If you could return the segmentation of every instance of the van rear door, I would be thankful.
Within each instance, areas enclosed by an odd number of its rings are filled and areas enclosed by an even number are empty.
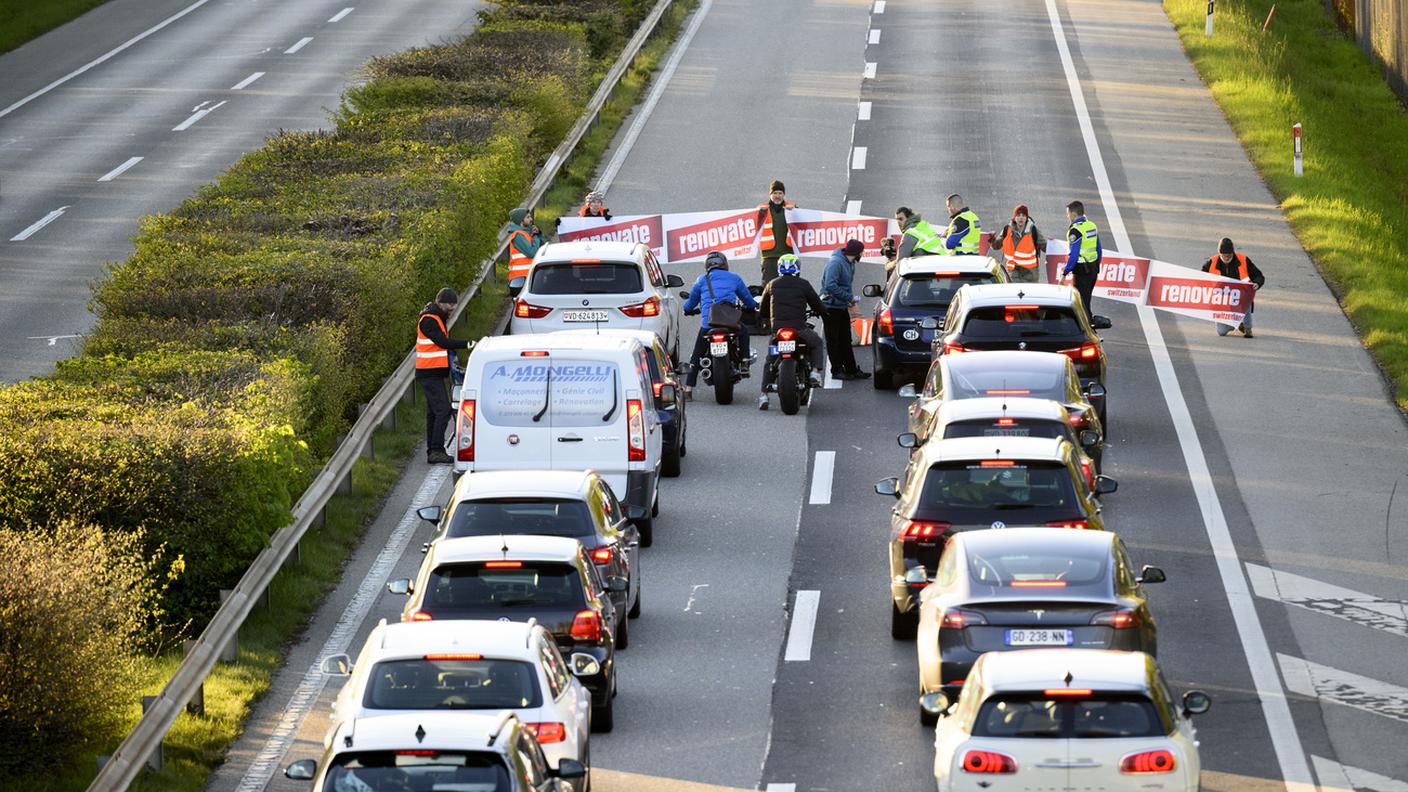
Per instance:
[[[551,401],[550,384],[553,361],[546,351],[525,351],[515,355],[485,362],[480,381],[475,428],[475,470],[536,469],[553,467],[552,423],[555,411]]]
[[[628,462],[626,417],[628,406],[620,368],[611,357],[593,359],[582,352],[564,351],[562,356],[553,358],[551,391],[552,441],[552,467],[556,469],[595,469],[603,474],[625,472]]]

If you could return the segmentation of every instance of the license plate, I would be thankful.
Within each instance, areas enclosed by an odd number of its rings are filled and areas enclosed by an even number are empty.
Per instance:
[[[728,344],[726,341],[722,342],[714,342],[710,341],[710,356],[720,356],[728,354]]]
[[[1072,642],[1071,631],[1067,629],[1015,629],[1006,631],[1006,645],[1011,646],[1069,646]]]
[[[563,310],[562,315],[563,321],[570,322],[604,322],[609,320],[609,315],[607,311],[603,310]]]
[[[779,353],[791,353],[796,351],[796,340],[780,340],[777,344],[777,349]]]
[[[1026,437],[1030,436],[1030,428],[1004,428],[1002,429],[987,429],[983,432],[985,436],[1000,437]]]

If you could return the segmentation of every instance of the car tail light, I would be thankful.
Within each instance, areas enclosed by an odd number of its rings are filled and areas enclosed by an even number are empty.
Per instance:
[[[1067,586],[1067,582],[1062,580],[1018,580],[1009,582],[1009,586],[1015,588],[1063,588]]]
[[[1082,530],[1088,529],[1088,522],[1084,519],[1074,519],[1070,520],[1066,520],[1050,521],[1045,523],[1046,527],[1052,527]]]
[[[412,622],[421,622],[434,620],[430,613],[428,613],[422,610],[417,610],[410,613],[408,620]]]
[[[910,521],[906,526],[902,535],[903,543],[926,544],[935,544],[949,527],[951,523],[943,522]]]
[[[1037,310],[1041,306],[1033,304],[1021,304],[1017,305],[1009,305],[1005,306],[1006,310],[1009,311]]]
[[[725,342],[727,339],[727,334],[722,332],[715,332],[710,334],[710,340],[713,342]]]
[[[1097,343],[1089,342],[1078,347],[1069,349],[1062,350],[1062,354],[1064,354],[1076,361],[1087,360],[1093,360],[1097,358],[1099,354],[1099,347]]]
[[[961,343],[953,341],[944,341],[942,354],[957,353],[963,353],[967,351]]]
[[[662,381],[658,382],[654,382],[652,385],[654,395],[657,399],[661,396],[663,385],[666,384]]]
[[[1008,418],[999,418],[995,423],[995,425],[1000,426],[1010,426],[1016,424],[1016,419]]]
[[[610,563],[615,555],[612,546],[602,546],[590,550],[588,554],[594,563],[600,565],[605,565]]]
[[[892,336],[894,332],[893,317],[891,309],[886,306],[879,314],[877,318],[876,325],[877,333],[882,336]]]
[[[489,561],[484,563],[484,567],[488,569],[519,569],[523,567],[523,561]]]
[[[1080,465],[1088,487],[1093,490],[1095,486],[1095,477],[1090,460],[1087,458],[1080,459]]]
[[[1176,761],[1173,753],[1165,749],[1158,749],[1129,754],[1121,758],[1119,766],[1121,774],[1159,774],[1173,772],[1176,768]]]
[[[550,314],[553,308],[534,305],[523,299],[516,300],[514,312],[516,317],[521,318],[540,319]]]
[[[547,744],[563,742],[567,739],[565,725],[560,722],[538,722],[536,723],[526,723],[525,727],[534,735],[540,744]]]
[[[783,328],[779,330],[777,335],[779,340],[794,340],[795,336],[795,329],[788,327],[790,328]]]
[[[440,753],[436,750],[424,749],[404,749],[395,751],[395,755],[400,756],[423,757],[436,757]]]
[[[1043,695],[1050,698],[1065,697],[1088,697],[1094,692],[1090,689],[1064,688],[1059,689],[1047,689],[1043,691]]]
[[[520,357],[545,357],[549,356],[549,352],[545,350],[525,350],[520,353]]]
[[[628,462],[646,461],[644,417],[641,400],[637,399],[628,399],[627,404],[628,434]]]
[[[471,462],[475,460],[474,452],[476,401],[472,399],[461,399],[457,430],[456,434],[457,460],[463,462]]]
[[[985,394],[991,396],[1027,396],[1031,394],[1030,389],[986,389]]]
[[[1087,416],[1083,410],[1070,412],[1068,420],[1071,426],[1078,428],[1084,427],[1088,421]]]
[[[962,768],[966,773],[983,774],[1009,774],[1016,773],[1017,768],[1015,759],[1008,755],[992,751],[970,750],[965,753],[962,763]]]
[[[944,611],[939,617],[939,624],[942,629],[962,629],[969,626],[987,624],[987,620],[981,613],[960,608],[955,608]]]
[[[640,303],[623,306],[618,309],[627,316],[635,318],[653,317],[659,315],[660,311],[660,301],[658,297],[653,296]]]
[[[1138,611],[1133,608],[1120,608],[1096,613],[1091,619],[1091,625],[1097,625],[1110,626],[1116,629],[1127,629],[1137,627],[1140,623],[1140,617]]]
[[[980,463],[980,467],[1011,467],[1015,466],[1015,460],[982,460]]]
[[[578,641],[599,642],[602,636],[602,620],[600,614],[594,610],[587,609],[579,612],[575,616],[569,633],[571,638]]]
[[[469,654],[459,653],[443,654],[428,654],[423,657],[424,660],[431,661],[453,661],[476,660],[483,660],[482,655],[478,654]]]

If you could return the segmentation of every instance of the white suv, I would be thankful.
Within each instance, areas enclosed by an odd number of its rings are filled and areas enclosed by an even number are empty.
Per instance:
[[[331,728],[325,738],[325,747],[331,746],[338,728],[347,721],[403,714],[446,712],[515,713],[539,741],[551,767],[559,767],[563,758],[589,764],[590,696],[584,687],[573,677],[551,634],[536,622],[448,621],[388,624],[383,620],[372,630],[354,665],[344,653],[326,658],[322,669],[331,676],[349,676],[333,704]],[[582,661],[589,667],[596,660],[584,655]]]
[[[547,244],[539,250],[527,275],[509,280],[510,294],[515,297],[509,330],[511,335],[603,327],[653,331],[663,340],[673,359],[678,360],[680,314],[675,290],[683,285],[683,280],[676,274],[665,275],[651,249],[640,243],[591,241]]]

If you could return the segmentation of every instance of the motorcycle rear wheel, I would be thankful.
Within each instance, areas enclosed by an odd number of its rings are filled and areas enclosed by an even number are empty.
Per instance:
[[[783,359],[779,364],[777,383],[778,396],[782,412],[787,415],[794,415],[799,411],[800,403],[799,384],[797,378],[797,361],[793,359]]]
[[[711,366],[712,372],[712,381],[716,402],[721,405],[730,405],[733,399],[734,384],[731,361],[727,355],[713,357]]]

